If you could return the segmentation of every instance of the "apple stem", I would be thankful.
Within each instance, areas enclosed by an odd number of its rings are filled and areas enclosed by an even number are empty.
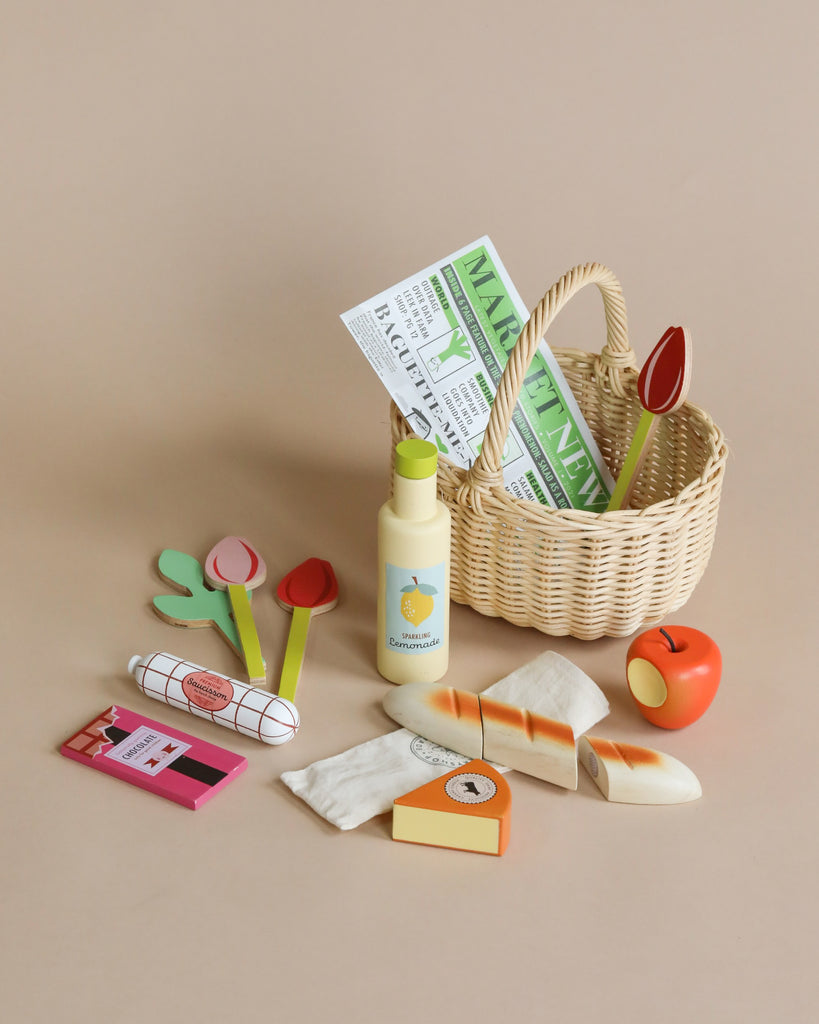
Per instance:
[[[677,649],[671,637],[668,632],[664,628],[659,628],[661,633],[667,640],[670,646],[672,653],[676,653]]]

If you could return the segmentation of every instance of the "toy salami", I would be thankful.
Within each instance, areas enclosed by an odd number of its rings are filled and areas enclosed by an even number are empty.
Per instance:
[[[261,688],[250,685],[164,652],[155,652],[145,657],[133,656],[127,667],[144,695],[268,744],[279,745],[292,740],[298,730],[300,722],[298,711],[292,703]]]

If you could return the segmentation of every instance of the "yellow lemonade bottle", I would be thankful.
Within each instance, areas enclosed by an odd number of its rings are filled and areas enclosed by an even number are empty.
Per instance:
[[[437,447],[429,441],[412,438],[399,442],[396,447],[392,497],[381,508],[378,515],[378,554],[377,667],[381,675],[393,683],[435,682],[447,672],[449,652],[450,541],[451,519],[449,510],[437,497]]]

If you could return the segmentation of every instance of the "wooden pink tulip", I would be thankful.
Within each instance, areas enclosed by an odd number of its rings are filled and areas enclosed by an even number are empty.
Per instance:
[[[212,548],[205,561],[204,569],[207,580],[216,589],[227,590],[239,636],[244,660],[250,682],[256,684],[266,682],[266,672],[256,627],[251,611],[248,591],[259,587],[266,580],[266,564],[251,543],[239,537],[227,536]]]

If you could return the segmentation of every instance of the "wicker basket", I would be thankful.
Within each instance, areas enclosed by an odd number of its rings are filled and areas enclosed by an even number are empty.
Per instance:
[[[438,478],[440,497],[452,512],[451,598],[484,614],[554,635],[569,635],[582,639],[628,636],[644,623],[657,622],[685,603],[705,570],[713,545],[722,482],[728,451],[722,433],[704,411],[688,403],[661,420],[628,509],[602,513],[554,509],[514,497],[502,486],[501,458],[512,414],[526,373],[545,331],[566,302],[588,283],[595,283],[602,293],[608,336],[600,356],[572,349],[553,350],[613,476],[620,472],[642,409],[638,401],[636,359],[628,341],[625,306],[619,282],[608,268],[593,262],[570,270],[547,292],[522,331],[501,378],[478,459],[467,472],[441,455]],[[414,433],[394,402],[391,408],[392,445]]]

